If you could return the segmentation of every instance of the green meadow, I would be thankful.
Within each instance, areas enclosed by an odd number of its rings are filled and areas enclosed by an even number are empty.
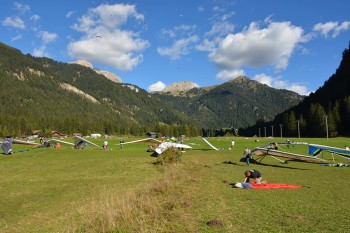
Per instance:
[[[219,148],[230,148],[232,138],[236,141],[233,150],[212,151],[200,138],[190,138],[184,142],[193,144],[193,149],[183,152],[179,163],[168,165],[159,165],[148,150],[148,143],[126,144],[122,150],[117,145],[119,138],[109,140],[109,150],[100,150],[90,146],[86,149],[73,149],[64,145],[59,149],[51,148],[30,149],[31,147],[14,145],[13,149],[16,153],[9,155],[0,155],[0,232],[6,233],[25,232],[347,232],[350,224],[350,178],[350,167],[340,167],[320,166],[320,164],[290,161],[286,164],[266,156],[259,165],[252,163],[249,169],[256,169],[260,171],[267,182],[292,184],[303,186],[299,189],[265,189],[261,190],[233,188],[233,183],[244,181],[244,171],[248,169],[242,159],[244,147],[254,148],[275,141],[279,142],[287,140],[278,138],[272,139],[258,138],[259,142],[252,138],[235,137],[209,138],[212,144]],[[293,140],[342,148],[346,145],[350,146],[350,138],[310,139],[291,139]],[[281,146],[283,150],[306,155],[308,151],[306,144],[288,148]],[[347,160],[336,155],[324,153],[320,156],[334,163],[347,162]],[[98,145],[102,145],[103,140],[94,140]],[[26,148],[27,152],[18,152]]]

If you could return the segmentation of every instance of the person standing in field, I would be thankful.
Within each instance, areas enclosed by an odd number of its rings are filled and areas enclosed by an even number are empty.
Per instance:
[[[105,151],[106,149],[107,151],[108,142],[109,141],[104,141],[103,147]]]
[[[123,149],[124,140],[122,138],[120,141],[120,149]]]
[[[247,147],[246,147],[244,151],[243,155],[245,155],[246,161],[246,165],[249,166],[250,166],[250,160],[252,157],[250,149]]]
[[[235,143],[235,142],[236,141],[232,140],[231,144],[231,148],[233,151]]]

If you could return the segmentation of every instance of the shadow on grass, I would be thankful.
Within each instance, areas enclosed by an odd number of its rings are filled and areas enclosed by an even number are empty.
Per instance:
[[[191,149],[194,151],[213,151],[213,149],[208,149],[210,148],[207,149],[203,148],[205,149],[193,148]]]
[[[229,161],[225,161],[223,163],[225,164],[229,164],[239,166],[243,166],[245,165],[234,163],[236,162]]]

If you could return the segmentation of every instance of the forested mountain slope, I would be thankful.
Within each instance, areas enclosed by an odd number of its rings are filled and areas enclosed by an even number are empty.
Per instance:
[[[283,125],[283,134],[286,136],[298,136],[299,133],[303,136],[314,137],[326,137],[328,131],[328,136],[350,136],[350,53],[350,43],[348,48],[344,50],[342,55],[342,59],[339,66],[334,74],[314,93],[312,93],[297,105],[279,114],[270,122],[259,122],[259,124],[245,130],[243,134],[256,134],[259,128],[274,125]],[[275,135],[277,135],[279,129],[276,129]]]
[[[98,74],[90,68],[75,64],[62,63],[46,58],[36,58],[29,55],[23,55],[20,51],[0,43],[0,97],[1,101],[0,114],[0,131],[6,130],[15,133],[19,131],[30,133],[31,130],[40,129],[44,131],[57,130],[67,133],[80,132],[85,134],[89,131],[96,131],[106,133],[129,133],[137,134],[143,128],[153,128],[157,123],[172,124],[176,122],[180,124],[192,124],[187,116],[176,111],[164,104],[142,89],[130,84],[117,84]]]
[[[170,93],[159,93],[155,94],[159,99],[168,103],[178,110],[183,112],[191,118],[195,119],[198,125],[209,128],[212,127],[232,127],[239,128],[254,125],[258,119],[272,120],[276,114],[281,112],[300,102],[304,98],[293,92],[285,90],[278,90],[242,76],[220,85],[214,86],[210,88],[194,88],[188,91],[182,93],[175,96]]]

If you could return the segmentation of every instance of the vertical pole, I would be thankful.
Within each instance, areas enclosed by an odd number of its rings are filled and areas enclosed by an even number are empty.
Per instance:
[[[271,126],[271,130],[272,134],[271,135],[273,139],[274,136],[274,132],[273,127],[275,126]]]
[[[326,123],[326,129],[327,141],[328,139],[328,117],[329,116],[325,115]]]
[[[279,124],[280,128],[280,136],[282,139],[282,124]]]
[[[297,120],[298,136],[299,140],[300,138],[300,131],[299,122],[301,121]]]

